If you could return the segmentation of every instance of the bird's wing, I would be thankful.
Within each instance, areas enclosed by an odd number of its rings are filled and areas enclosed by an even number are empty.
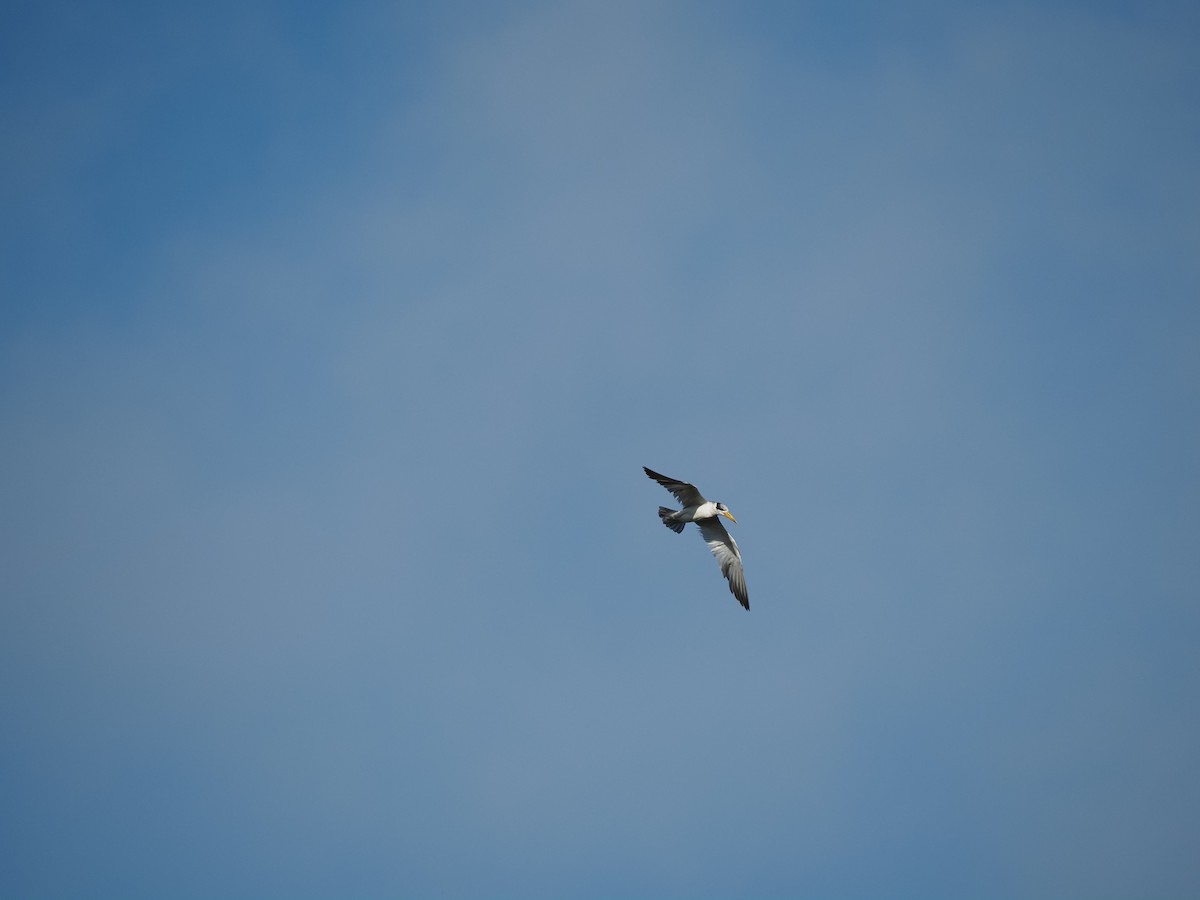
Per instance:
[[[749,609],[748,595],[741,556],[736,542],[716,516],[696,521],[703,536],[720,567],[723,575],[727,578],[731,592],[745,609]]]
[[[694,485],[673,479],[655,472],[643,466],[646,475],[671,492],[684,507],[698,506],[704,503],[705,499]]]

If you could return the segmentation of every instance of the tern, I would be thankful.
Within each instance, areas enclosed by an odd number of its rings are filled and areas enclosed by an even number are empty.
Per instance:
[[[684,507],[678,511],[659,506],[658,513],[664,525],[677,533],[682,533],[688,521],[696,523],[729,584],[731,592],[745,609],[749,609],[748,595],[741,556],[736,542],[719,520],[723,516],[736,523],[736,520],[723,503],[706,500],[694,485],[673,479],[643,467],[647,476],[668,490]]]

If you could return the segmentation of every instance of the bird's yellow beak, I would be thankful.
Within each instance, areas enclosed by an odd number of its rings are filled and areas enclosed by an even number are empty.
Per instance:
[[[736,520],[729,511],[725,510],[720,512],[720,514],[728,518],[732,521],[736,523]]]

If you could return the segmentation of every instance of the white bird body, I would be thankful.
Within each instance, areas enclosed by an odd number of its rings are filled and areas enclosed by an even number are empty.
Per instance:
[[[723,503],[706,500],[694,485],[669,478],[644,467],[647,476],[671,492],[684,507],[678,510],[660,507],[658,513],[664,525],[677,533],[682,533],[688,521],[696,523],[728,582],[731,591],[745,609],[749,610],[748,593],[746,586],[740,551],[735,541],[718,519],[722,516],[737,522]]]
[[[689,507],[680,511],[681,514],[688,515],[689,520],[694,521],[706,518],[712,518],[720,514],[716,503],[711,501],[707,501],[699,506]]]

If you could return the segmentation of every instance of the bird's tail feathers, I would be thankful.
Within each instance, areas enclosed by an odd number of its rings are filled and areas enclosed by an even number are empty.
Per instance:
[[[664,525],[677,533],[683,533],[686,523],[673,520],[674,511],[665,507],[659,507],[658,513]]]

